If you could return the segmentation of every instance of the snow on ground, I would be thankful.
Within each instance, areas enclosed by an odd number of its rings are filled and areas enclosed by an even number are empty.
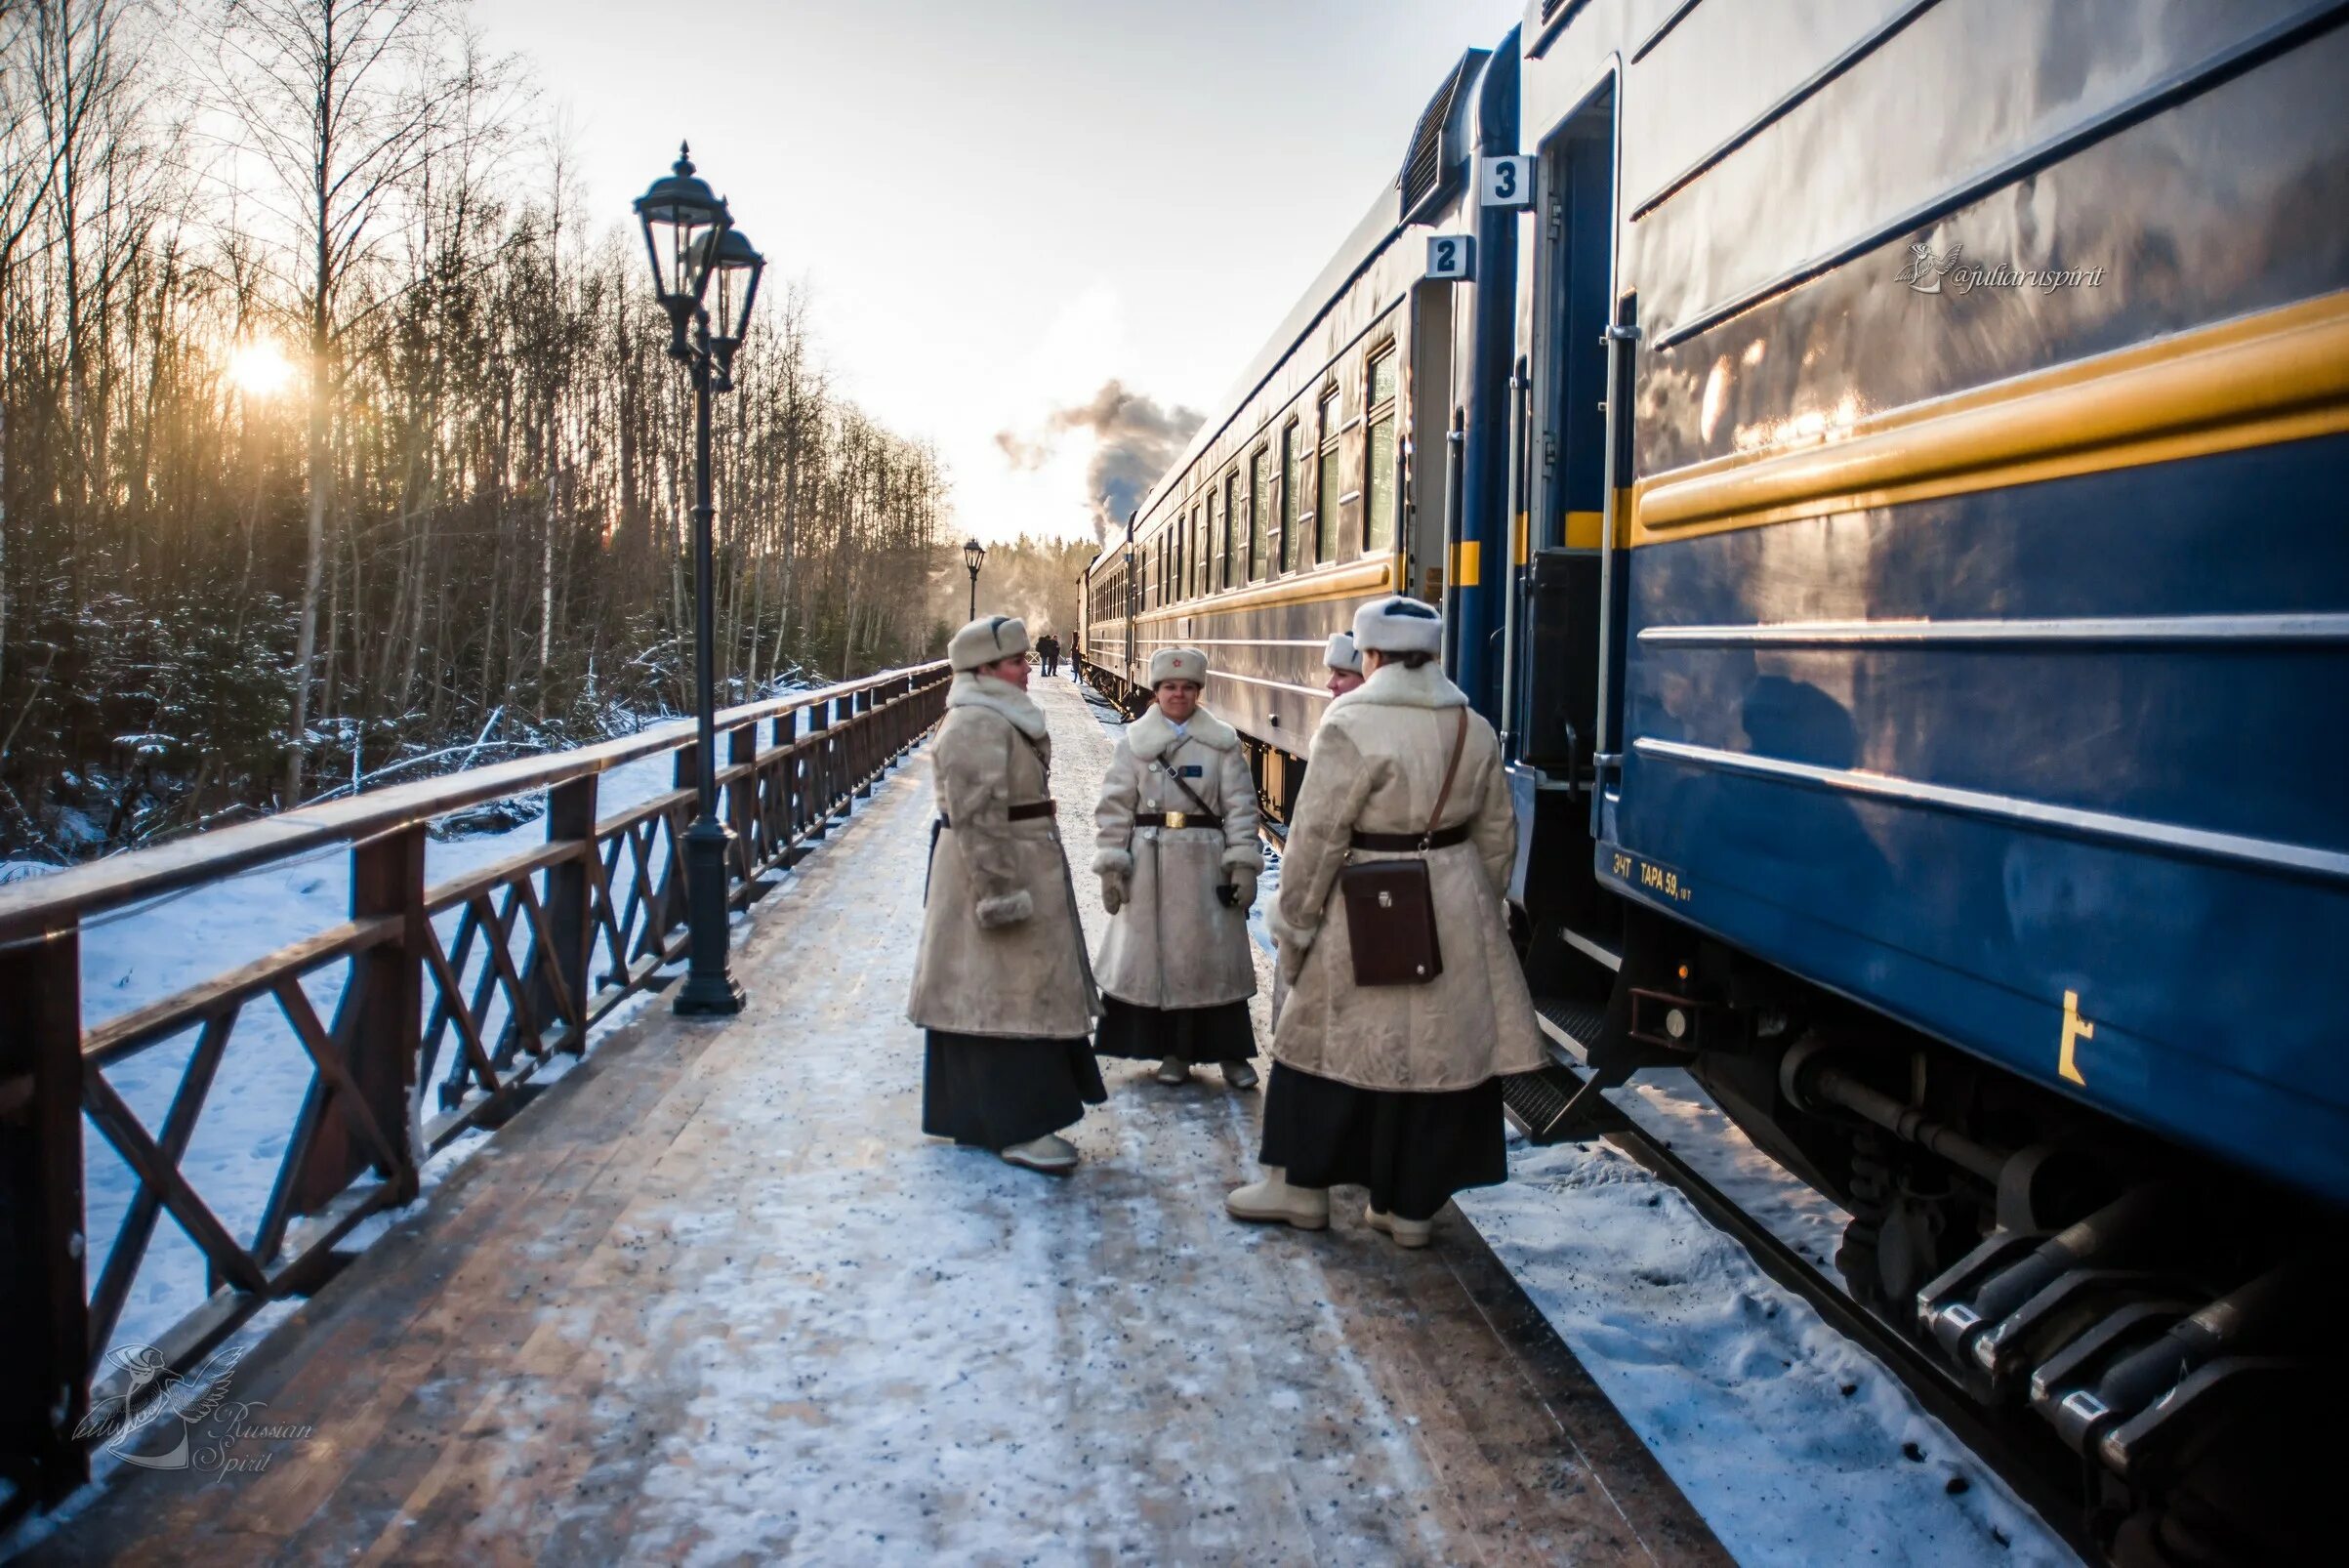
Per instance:
[[[1736,1558],[1750,1568],[1835,1563],[2059,1564],[2077,1561],[2065,1546],[1916,1404],[1899,1380],[1761,1273],[1738,1243],[1710,1226],[1677,1192],[1611,1146],[1568,1144],[1513,1149],[1511,1184],[1461,1196],[1458,1203]]]
[[[86,1027],[155,1003],[350,918],[350,849],[347,846],[273,864],[92,921],[82,928],[83,1016]],[[273,1000],[265,995],[244,1004],[181,1166],[197,1192],[241,1242],[253,1242],[313,1069]],[[116,1344],[147,1343],[205,1299],[203,1255],[169,1217],[158,1224],[110,1341]],[[197,1042],[193,1027],[105,1070],[108,1081],[151,1134],[158,1134]],[[85,1193],[92,1278],[103,1264],[138,1185],[135,1176],[94,1125],[85,1125]],[[536,847],[546,837],[543,818],[500,833],[428,844],[426,877],[428,887]],[[605,818],[674,788],[674,756],[665,752],[616,767],[599,778],[598,810]],[[304,988],[321,1019],[331,1024],[344,983],[346,966],[332,963],[305,977]],[[452,909],[434,920],[444,950],[452,946],[460,915]],[[578,1059],[559,1055],[539,1070],[537,1081],[551,1082]],[[624,902],[634,873],[625,856],[613,895]],[[608,1029],[644,1002],[639,995],[607,1017]],[[493,1039],[504,1018],[502,999],[493,1006],[486,1032]],[[444,1042],[435,1079],[457,1047],[452,1033]],[[438,1110],[434,1087],[424,1088],[427,1117]],[[467,980],[479,970],[483,949],[476,939]]]

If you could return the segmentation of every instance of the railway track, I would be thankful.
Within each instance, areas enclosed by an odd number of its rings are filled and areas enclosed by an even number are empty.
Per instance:
[[[2087,1511],[2078,1487],[2079,1462],[2029,1413],[1986,1411],[1922,1349],[1871,1310],[1740,1206],[1671,1147],[1602,1093],[1586,1094],[1570,1131],[1542,1136],[1538,1130],[1551,1128],[1587,1081],[1571,1024],[1580,1021],[1572,1005],[1547,1004],[1541,1008],[1553,1060],[1549,1069],[1508,1080],[1504,1089],[1507,1114],[1521,1131],[1544,1141],[1601,1138],[1678,1190],[1710,1223],[1738,1242],[1763,1273],[1812,1306],[1837,1332],[1859,1344],[1902,1381],[1923,1408],[1992,1470],[2088,1564],[2106,1560],[2087,1530]]]

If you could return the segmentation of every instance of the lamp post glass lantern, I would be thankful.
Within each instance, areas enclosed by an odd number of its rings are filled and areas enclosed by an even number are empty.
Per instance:
[[[641,227],[658,298],[671,319],[670,353],[687,367],[694,391],[695,492],[693,543],[695,581],[696,816],[683,838],[689,938],[688,973],[673,1004],[680,1014],[732,1014],[742,1010],[745,994],[728,968],[728,866],[735,835],[718,816],[716,773],[712,443],[712,397],[733,389],[732,366],[755,302],[764,261],[732,223],[728,207],[697,174],[682,144],[676,163],[634,205]],[[714,279],[717,284],[715,332],[709,298]]]
[[[976,621],[975,592],[976,584],[986,554],[984,546],[974,538],[965,543],[964,556],[970,582],[969,620]]]

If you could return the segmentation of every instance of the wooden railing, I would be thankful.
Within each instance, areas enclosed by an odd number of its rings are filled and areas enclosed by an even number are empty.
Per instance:
[[[312,1293],[342,1261],[335,1248],[369,1215],[414,1200],[425,1160],[468,1129],[503,1121],[542,1063],[585,1050],[591,1027],[687,955],[684,833],[693,812],[696,741],[689,722],[591,748],[495,765],[326,804],[0,887],[0,1472],[14,1489],[4,1510],[52,1503],[88,1478],[88,1446],[74,1436],[94,1397],[110,1393],[104,1353],[146,1260],[159,1218],[168,1214],[201,1253],[206,1277],[203,1302],[154,1340],[172,1369],[185,1372],[269,1300]],[[949,671],[937,663],[728,710],[718,715],[721,806],[736,837],[728,883],[736,906],[756,898],[943,715]],[[82,933],[95,920],[258,869],[348,852],[349,919],[119,1016],[85,1022]],[[289,1033],[309,1068],[267,1202],[247,1225],[232,1224],[193,1184],[181,1166],[240,1019],[249,1032]],[[457,810],[543,791],[546,798],[544,846],[427,886],[427,824]],[[84,1118],[136,1178],[129,1202],[93,1278],[84,1187]],[[142,1121],[108,1073],[167,1046],[187,1052],[158,1125]],[[614,767],[672,753],[672,789],[604,815],[598,785]],[[329,1019],[312,991],[334,992]]]

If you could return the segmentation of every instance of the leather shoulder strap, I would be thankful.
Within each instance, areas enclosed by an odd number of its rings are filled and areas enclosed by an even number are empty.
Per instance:
[[[1458,712],[1458,721],[1450,756],[1439,793],[1422,839],[1422,848],[1426,847],[1425,840],[1431,839],[1441,825],[1441,819],[1451,792],[1463,754],[1467,726],[1468,709],[1463,706]]]

